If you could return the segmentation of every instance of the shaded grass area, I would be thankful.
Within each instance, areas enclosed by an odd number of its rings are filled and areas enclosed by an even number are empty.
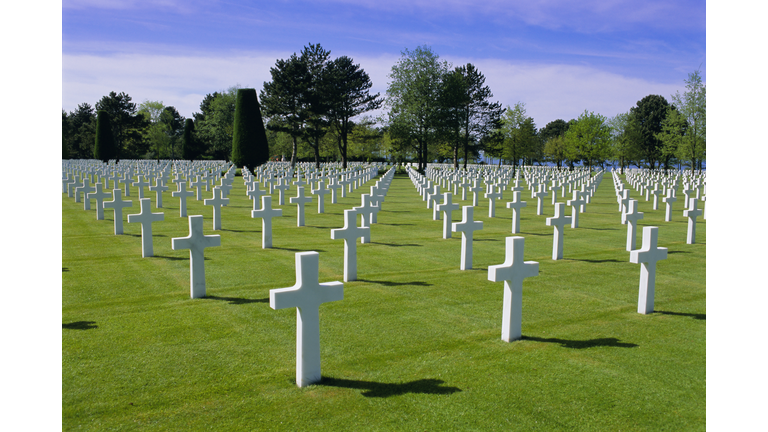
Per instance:
[[[526,237],[525,260],[539,261],[540,275],[523,282],[523,340],[507,344],[500,340],[503,285],[487,281],[487,267],[504,262],[504,238],[511,235],[511,211],[502,204],[512,198],[508,191],[497,205],[496,218],[488,218],[488,200],[482,198],[474,216],[485,224],[475,235],[473,270],[459,271],[461,238],[442,239],[442,221],[435,221],[406,175],[396,176],[371,232],[372,244],[358,244],[358,281],[344,283],[344,299],[320,307],[323,381],[306,388],[295,387],[295,311],[269,309],[269,290],[295,284],[295,252],[320,251],[320,282],[343,280],[343,241],[330,240],[330,229],[343,227],[343,210],[356,206],[373,181],[332,205],[326,200],[326,214],[318,214],[316,201],[306,207],[306,227],[296,227],[296,205],[281,206],[284,217],[273,219],[273,249],[261,250],[261,220],[250,218],[251,203],[238,176],[222,214],[222,231],[212,232],[212,208],[190,198],[187,213],[205,215],[205,234],[221,234],[221,247],[206,249],[207,298],[190,300],[188,251],[171,251],[171,238],[188,235],[188,219],[179,217],[179,201],[164,194],[164,221],[153,224],[155,258],[141,258],[140,225],[124,223],[125,235],[113,236],[112,212],[96,222],[94,212],[62,194],[63,428],[91,430],[340,430],[701,430],[705,429],[706,221],[698,222],[696,245],[685,244],[687,224],[679,207],[671,222],[663,222],[665,211],[640,198],[641,226],[659,226],[659,246],[669,247],[669,259],[657,263],[655,314],[636,314],[640,265],[630,263],[610,176],[606,176],[575,230],[565,229],[564,260],[552,261],[552,230],[544,221],[555,212],[547,197],[543,216],[535,215],[536,201],[525,191],[520,236]],[[139,211],[135,187],[124,216]]]

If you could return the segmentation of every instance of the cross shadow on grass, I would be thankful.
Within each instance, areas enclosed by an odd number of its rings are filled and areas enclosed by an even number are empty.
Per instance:
[[[668,251],[668,254],[675,254],[682,253],[689,254],[692,252],[688,251]]]
[[[576,261],[594,263],[599,263],[614,262],[621,263],[626,261],[622,261],[614,259],[597,260],[583,259],[567,259],[565,260],[572,261]]]
[[[242,230],[224,229],[223,228],[219,231],[235,232],[240,233],[256,233],[261,231],[259,230]]]
[[[378,284],[386,286],[408,286],[412,285],[417,286],[432,286],[433,284],[421,281],[403,282],[381,281],[361,279],[358,279],[358,281],[368,283]]]
[[[401,244],[389,243],[375,242],[371,242],[371,244],[384,245],[384,246],[397,247],[420,247],[424,245],[416,244]]]
[[[618,230],[618,228],[603,228],[585,227],[578,227],[580,228],[592,230]]]
[[[188,256],[182,257],[175,257],[167,256],[155,255],[152,257],[159,258],[170,260],[187,260],[187,262],[190,258]],[[204,257],[205,262],[211,259],[207,257]]]
[[[70,270],[66,267],[62,267],[62,272],[67,272]]]
[[[241,304],[260,303],[269,303],[270,299],[269,298],[255,299],[250,299],[230,297],[224,297],[208,295],[204,297],[204,299],[219,300],[227,301],[231,304],[235,304],[237,305]]]
[[[403,224],[397,224],[377,223],[378,225],[393,226],[412,226],[415,224],[407,224],[401,223]]]
[[[62,324],[62,329],[77,330],[86,330],[98,328],[94,321],[77,321],[75,322]]]
[[[604,338],[585,340],[570,340],[555,338],[543,338],[523,335],[521,339],[540,342],[551,343],[559,343],[563,348],[581,349],[605,346],[608,347],[634,348],[639,346],[637,344],[620,342],[618,338]]]
[[[394,383],[383,383],[368,381],[342,379],[330,377],[322,377],[318,385],[364,390],[361,394],[366,397],[388,397],[402,395],[408,393],[435,394],[452,394],[462,390],[455,387],[443,387],[444,381],[437,379],[422,379],[400,384]]]
[[[313,248],[314,249],[300,249],[281,247],[276,247],[274,246],[270,249],[287,250],[285,251],[300,252],[307,252],[311,251],[320,252],[326,252],[325,250]]]
[[[706,314],[689,313],[685,313],[666,311],[655,310],[654,313],[658,313],[666,315],[685,316],[694,318],[698,320],[706,320]]]

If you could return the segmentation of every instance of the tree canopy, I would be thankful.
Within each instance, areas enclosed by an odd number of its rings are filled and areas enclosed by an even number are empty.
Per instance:
[[[687,75],[686,90],[670,96],[671,103],[661,95],[647,95],[626,111],[609,118],[586,110],[575,120],[554,119],[539,130],[522,101],[502,109],[502,104],[496,101],[483,73],[470,62],[456,67],[443,60],[428,45],[404,50],[389,72],[385,98],[371,92],[373,85],[369,74],[348,56],[331,57],[331,53],[319,44],[309,44],[286,59],[277,59],[255,100],[260,119],[236,125],[236,104],[239,85],[206,94],[189,123],[174,106],[165,106],[162,101],[145,100],[138,107],[126,93],[109,92],[92,106],[85,102],[71,112],[62,111],[62,158],[90,158],[96,151],[97,111],[108,113],[115,158],[171,158],[234,159],[239,165],[254,166],[270,159],[290,154],[291,165],[300,160],[338,160],[344,168],[349,160],[377,160],[385,157],[398,162],[415,161],[422,172],[428,162],[451,162],[456,169],[482,157],[514,165],[550,162],[558,166],[582,163],[589,167],[610,161],[622,169],[628,166],[701,169],[706,158],[706,87],[699,69]],[[262,156],[250,162],[236,129],[246,123],[266,129],[260,135]]]

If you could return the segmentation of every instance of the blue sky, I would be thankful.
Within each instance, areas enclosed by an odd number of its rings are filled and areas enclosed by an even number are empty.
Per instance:
[[[586,109],[610,117],[626,111],[645,95],[660,94],[668,99],[676,91],[683,91],[686,75],[699,67],[706,81],[706,3],[702,1],[543,1],[460,1],[395,0],[386,2],[363,0],[241,2],[203,1],[122,1],[64,0],[62,4],[62,108],[72,112],[83,101],[92,105],[111,91],[128,93],[136,103],[153,99],[176,107],[183,116],[191,117],[206,94],[236,85],[261,89],[277,59],[286,58],[309,43],[319,43],[334,56],[349,55],[371,75],[375,92],[386,93],[388,72],[404,50],[428,44],[441,58],[456,66],[471,62],[484,74],[496,100],[507,106],[523,101],[539,128],[558,118],[574,119]]]

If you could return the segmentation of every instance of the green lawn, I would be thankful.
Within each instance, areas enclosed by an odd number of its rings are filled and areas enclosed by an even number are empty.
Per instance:
[[[171,250],[171,239],[188,235],[188,219],[179,217],[179,201],[164,193],[165,221],[153,224],[155,258],[141,258],[141,225],[124,223],[125,235],[114,236],[111,209],[102,221],[62,193],[62,357],[63,429],[68,430],[580,430],[705,430],[706,222],[698,219],[696,245],[685,244],[687,223],[678,204],[671,222],[664,222],[664,204],[657,210],[640,198],[641,226],[659,226],[659,246],[669,248],[668,259],[657,263],[655,314],[636,313],[640,265],[631,263],[609,172],[574,230],[565,228],[564,260],[551,261],[553,228],[544,223],[555,212],[547,197],[543,216],[536,216],[536,201],[525,191],[520,235],[525,237],[525,259],[539,262],[539,275],[523,282],[523,340],[505,344],[501,338],[503,284],[488,281],[488,266],[504,262],[505,237],[511,236],[510,191],[497,205],[496,218],[488,218],[488,200],[482,198],[474,216],[485,226],[474,234],[474,270],[459,271],[461,235],[442,240],[442,221],[435,221],[406,174],[396,176],[371,232],[372,244],[358,244],[358,281],[344,283],[344,300],[320,306],[320,322],[323,382],[302,389],[295,386],[295,309],[271,310],[268,290],[295,285],[295,252],[320,252],[320,283],[343,280],[343,241],[330,239],[330,229],[343,227],[343,210],[356,206],[373,181],[332,205],[328,195],[324,214],[317,214],[316,200],[306,207],[306,227],[296,227],[296,205],[282,205],[283,217],[273,219],[273,249],[261,249],[261,220],[250,218],[251,204],[240,176],[236,178],[228,206],[222,209],[222,231],[212,231],[212,208],[188,199],[188,215],[205,215],[204,234],[221,234],[221,246],[205,250],[208,299],[189,298],[189,252]],[[124,216],[139,211],[138,193],[134,187]],[[642,227],[638,228],[637,245],[642,245]]]

